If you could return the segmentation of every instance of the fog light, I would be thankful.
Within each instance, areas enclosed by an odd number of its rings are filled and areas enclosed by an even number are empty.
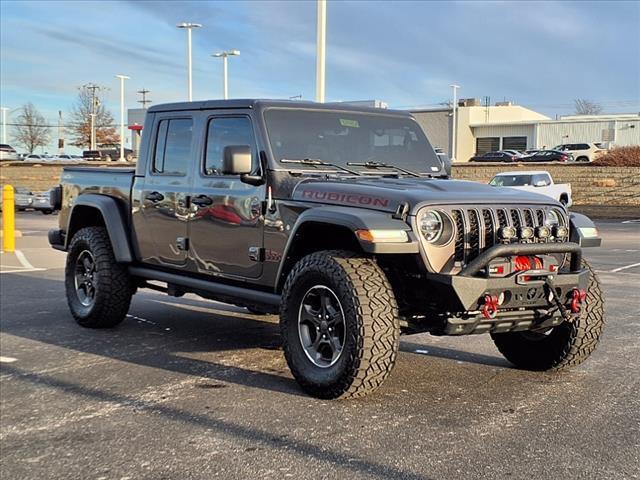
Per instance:
[[[568,235],[568,228],[564,226],[555,226],[553,230],[555,238],[566,238]]]
[[[536,235],[537,237],[542,239],[546,239],[550,237],[550,229],[546,226],[541,226],[536,228]]]
[[[522,239],[529,239],[533,238],[534,234],[534,232],[533,228],[529,227],[521,227],[519,230],[519,237]]]
[[[512,239],[516,237],[516,230],[514,227],[508,226],[504,226],[506,227],[501,227],[499,230],[499,236],[504,240],[508,240]]]
[[[505,300],[505,294],[506,293],[502,292],[498,295],[497,300],[497,304],[502,306]]]

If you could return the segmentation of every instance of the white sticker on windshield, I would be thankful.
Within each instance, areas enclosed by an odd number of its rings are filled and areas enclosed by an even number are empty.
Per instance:
[[[441,168],[434,166],[429,167],[431,168],[431,171],[439,171],[440,169]]]

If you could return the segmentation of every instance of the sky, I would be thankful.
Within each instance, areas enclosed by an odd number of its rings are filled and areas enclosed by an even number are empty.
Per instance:
[[[573,99],[584,98],[599,102],[607,113],[640,112],[640,1],[604,2],[360,1],[329,1],[327,8],[326,100],[333,101],[380,99],[393,108],[434,107],[451,99],[450,83],[460,84],[460,98],[491,98],[491,102],[509,100],[551,116],[573,113]],[[127,74],[125,102],[127,108],[139,107],[137,89],[148,88],[153,104],[186,100],[186,32],[175,27],[182,21],[202,23],[203,27],[193,32],[194,100],[222,98],[222,61],[210,56],[220,50],[239,49],[241,56],[229,58],[229,94],[231,98],[288,98],[301,95],[307,101],[315,98],[316,1],[82,1],[0,1],[0,103],[13,111],[30,100],[50,122],[56,122],[58,110],[69,112],[81,84],[94,83],[105,86],[105,105],[119,118],[119,85],[115,74]]]

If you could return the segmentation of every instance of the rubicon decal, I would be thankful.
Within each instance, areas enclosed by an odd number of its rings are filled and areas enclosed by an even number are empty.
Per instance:
[[[303,198],[312,200],[346,204],[379,207],[388,207],[390,202],[388,198],[367,195],[353,194],[338,192],[332,192],[309,190],[302,191]]]

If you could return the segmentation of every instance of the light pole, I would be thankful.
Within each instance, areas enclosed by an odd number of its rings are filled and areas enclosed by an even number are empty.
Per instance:
[[[9,109],[8,107],[0,107],[0,108],[2,112],[2,142],[3,144],[7,144],[7,123],[6,114]]]
[[[460,86],[454,84],[450,85],[453,91],[453,101],[452,124],[452,139],[451,160],[453,163],[456,159],[457,147],[457,107],[458,109],[457,100],[457,90]]]
[[[202,24],[182,22],[184,23],[176,24],[177,28],[187,29],[187,59],[188,81],[188,100],[192,101],[193,98],[192,93],[192,29],[201,27]]]
[[[230,51],[225,51],[212,54],[213,57],[219,58],[223,58],[223,97],[225,100],[228,99],[228,62],[227,58],[230,56],[240,56],[240,50],[228,50]]]
[[[119,161],[125,162],[124,153],[124,144],[125,128],[124,124],[125,120],[124,108],[124,82],[126,79],[130,79],[130,77],[123,75],[114,76],[120,80],[120,154]]]
[[[317,0],[317,27],[316,72],[316,101],[323,103],[325,100],[325,55],[326,33],[326,0]]]

